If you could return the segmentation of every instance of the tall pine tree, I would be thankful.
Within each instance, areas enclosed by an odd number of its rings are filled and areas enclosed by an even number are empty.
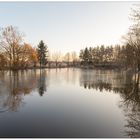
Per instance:
[[[45,43],[41,40],[38,46],[37,53],[38,51],[38,59],[40,64],[40,68],[42,65],[45,65],[47,60],[47,56],[48,50],[47,45],[45,45]]]

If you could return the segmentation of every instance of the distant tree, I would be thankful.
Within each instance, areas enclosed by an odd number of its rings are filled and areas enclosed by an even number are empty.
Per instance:
[[[87,47],[86,47],[84,51],[83,58],[83,59],[86,65],[87,63],[88,65],[89,59],[89,51]]]
[[[68,67],[69,66],[70,58],[71,57],[69,52],[65,54],[64,58],[67,63]]]
[[[42,40],[41,40],[38,46],[38,50],[37,48],[38,54],[38,59],[40,64],[40,68],[42,65],[45,65],[47,60],[47,55],[48,51],[47,44],[46,46]]]
[[[98,46],[94,48],[92,52],[93,52],[93,60],[95,64],[101,63],[100,62],[100,55],[101,57],[100,51],[100,47]]]
[[[83,65],[88,64],[89,56],[89,52],[87,46],[85,49],[81,50],[80,49],[80,53],[79,57],[81,60],[81,64],[85,64]]]
[[[113,61],[113,47],[112,46],[108,46],[105,48],[104,57],[104,63],[109,63]]]
[[[82,49],[81,48],[79,55],[80,60],[83,61],[84,50]]]
[[[92,50],[92,54],[93,64],[97,64],[99,62],[98,51],[98,47],[95,48],[95,46]]]
[[[60,60],[61,56],[61,52],[54,52],[52,55],[52,60],[55,61],[56,65],[57,68],[58,62]]]
[[[121,61],[120,59],[121,51],[121,46],[120,45],[116,45],[114,46],[113,57],[113,62],[114,60],[115,64],[120,65]]]
[[[89,57],[89,63],[92,64],[93,62],[93,55],[92,50],[93,50],[91,46],[89,49],[89,54],[88,59]]]
[[[77,61],[77,55],[75,51],[74,50],[71,54],[72,62],[73,62],[73,66],[75,66],[75,62]]]
[[[99,52],[100,60],[99,58],[100,63],[104,63],[105,59],[104,60],[105,53],[105,49],[104,45],[101,45],[100,50],[100,54]]]

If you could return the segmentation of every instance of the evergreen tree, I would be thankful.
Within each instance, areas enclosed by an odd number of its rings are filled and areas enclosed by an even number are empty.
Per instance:
[[[84,51],[83,49],[81,50],[80,51],[79,57],[83,62],[83,57]]]
[[[86,47],[84,51],[83,58],[84,62],[87,64],[88,64],[89,58],[89,51],[87,47]]]
[[[104,45],[101,45],[100,50],[100,61],[99,59],[100,63],[104,63],[105,48]]]
[[[89,64],[92,64],[93,62],[93,51],[92,53],[93,50],[91,46],[89,49]]]
[[[37,48],[38,54],[38,59],[40,63],[40,67],[43,65],[45,65],[47,60],[47,56],[48,50],[47,45],[45,45],[45,43],[41,40],[38,46],[38,50]]]
[[[91,58],[88,48],[86,47],[85,49],[80,51],[80,55],[79,56],[82,61],[81,63],[85,65],[89,64],[89,62]]]

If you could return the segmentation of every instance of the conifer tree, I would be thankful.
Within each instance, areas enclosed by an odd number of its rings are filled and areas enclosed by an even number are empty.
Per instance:
[[[47,45],[45,45],[45,43],[41,40],[38,46],[38,50],[37,48],[38,54],[38,59],[40,64],[40,68],[42,65],[45,65],[47,60],[47,56],[48,50]]]

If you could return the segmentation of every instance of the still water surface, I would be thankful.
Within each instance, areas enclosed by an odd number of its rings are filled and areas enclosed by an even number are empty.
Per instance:
[[[139,86],[134,84],[133,80],[133,76],[122,71],[104,70],[93,70],[71,69],[64,68],[66,69],[44,69],[40,74],[40,70],[32,70],[13,72],[6,71],[4,72],[0,72],[0,137],[46,137],[60,138],[64,137],[66,138],[71,137],[86,138],[90,137],[97,138],[136,137],[140,137],[140,101]]]

